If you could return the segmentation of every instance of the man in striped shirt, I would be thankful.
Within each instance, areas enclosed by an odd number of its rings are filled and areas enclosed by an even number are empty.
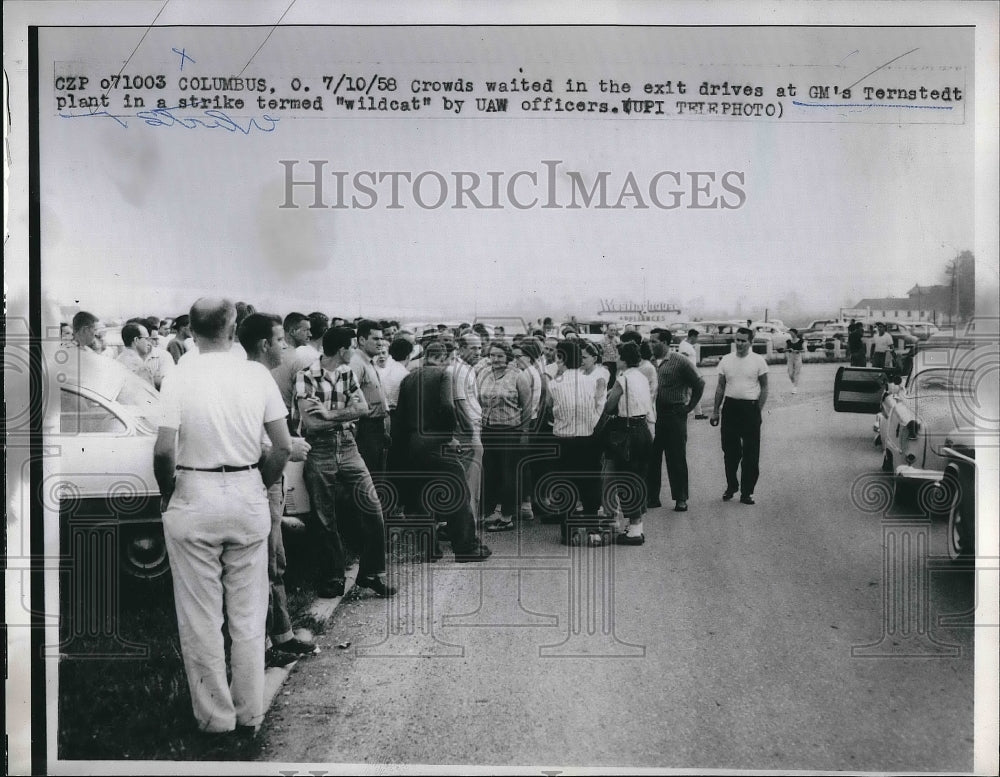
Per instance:
[[[323,566],[317,592],[324,599],[343,595],[345,586],[345,555],[337,525],[335,488],[338,481],[353,498],[361,520],[363,535],[357,583],[384,597],[393,595],[396,590],[385,583],[385,531],[381,506],[370,474],[358,450],[354,437],[354,421],[370,416],[370,410],[353,371],[349,365],[353,330],[338,327],[328,330],[322,337],[324,356],[296,375],[295,396],[304,429],[304,437],[311,446],[304,473],[315,519],[310,523],[316,533]]]

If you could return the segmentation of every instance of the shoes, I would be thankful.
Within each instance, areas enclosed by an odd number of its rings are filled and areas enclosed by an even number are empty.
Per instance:
[[[704,420],[708,418],[707,414],[702,414],[700,413],[695,415],[695,420]]]
[[[319,652],[318,646],[314,643],[301,640],[294,637],[286,641],[272,646],[272,650],[280,653],[291,654],[297,656],[312,655]]]
[[[395,587],[389,586],[378,576],[368,576],[364,577],[359,577],[356,582],[358,586],[367,588],[376,593],[379,597],[386,598],[390,597],[396,594],[397,590]]]
[[[339,579],[331,582],[319,585],[316,590],[317,595],[321,598],[336,598],[344,595],[346,582],[345,580]]]
[[[647,508],[651,509],[658,508],[662,507],[662,502],[658,499],[653,500],[649,500],[647,503]]]
[[[722,497],[723,501],[730,501],[736,493],[734,490],[727,489],[724,493]]]
[[[265,651],[265,668],[278,667],[283,668],[297,661],[302,656],[291,653],[284,653],[277,651],[273,648],[270,648]]]
[[[684,512],[688,510],[687,500],[677,500],[673,511],[680,512]]]
[[[616,544],[620,545],[639,546],[644,544],[644,533],[637,536],[630,536],[626,533],[621,533],[616,538]]]
[[[492,519],[485,524],[485,530],[488,532],[497,532],[514,530],[516,527],[514,522],[511,518],[503,517]]]
[[[460,552],[455,552],[455,562],[460,563],[479,562],[484,561],[493,554],[486,545],[480,543],[472,546],[468,549]]]
[[[526,502],[521,505],[519,512],[519,518],[523,521],[534,521],[534,514],[530,502]]]
[[[756,503],[753,498],[752,495],[742,495],[740,498],[740,504],[753,505]]]

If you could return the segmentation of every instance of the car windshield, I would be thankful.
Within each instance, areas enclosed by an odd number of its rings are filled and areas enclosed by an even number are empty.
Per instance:
[[[913,378],[911,393],[924,395],[931,394],[972,394],[974,390],[974,372],[970,370],[941,368],[922,371]]]
[[[121,390],[116,398],[117,402],[128,407],[136,415],[137,425],[140,430],[154,435],[158,428],[160,399],[157,391],[146,382],[133,375],[129,375],[124,382]]]

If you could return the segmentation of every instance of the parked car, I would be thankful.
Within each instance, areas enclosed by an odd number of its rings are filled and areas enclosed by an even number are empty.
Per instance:
[[[779,353],[783,353],[787,348],[788,343],[791,338],[790,333],[783,327],[772,321],[766,322],[752,322],[751,327],[755,332],[755,342],[761,342],[766,343],[770,341],[772,350]]]
[[[927,322],[918,322],[908,325],[911,333],[921,341],[925,341],[938,332],[939,328],[934,324]]]
[[[811,321],[808,326],[799,329],[800,335],[805,342],[805,346],[808,351],[814,351],[823,347],[824,342],[820,334],[827,326],[836,323],[847,323],[841,322],[836,319],[820,319]]]
[[[88,544],[96,541],[93,536],[75,534],[72,529],[107,530],[118,540],[114,550],[119,568],[128,575],[152,580],[165,574],[169,566],[160,522],[159,493],[152,467],[160,399],[155,389],[115,361],[88,350],[71,346],[58,349],[48,363],[50,371],[55,371],[59,403],[46,414],[43,430],[46,446],[57,446],[58,454],[48,461],[50,469],[46,476],[46,493],[52,494],[58,505],[61,555],[69,557],[74,564],[89,563],[94,559],[82,559],[77,554],[95,552]]]
[[[51,398],[58,394],[58,403],[50,402],[43,420],[44,445],[57,453],[43,459],[44,478],[43,491],[58,518],[59,552],[76,569],[103,576],[102,563],[113,564],[128,577],[155,581],[170,570],[161,523],[159,489],[153,473],[153,450],[158,428],[160,401],[158,391],[116,361],[85,348],[61,345],[45,355]],[[290,462],[286,470],[291,494],[285,514],[290,515],[308,511],[309,505],[301,475],[301,463]]]
[[[950,559],[956,562],[974,558],[976,550],[975,534],[976,498],[977,481],[975,456],[976,444],[976,429],[958,429],[946,439],[941,451],[945,459],[945,479],[950,485],[947,538],[947,551]]]
[[[883,451],[882,470],[893,475],[894,499],[919,487],[941,489],[935,497],[921,500],[924,507],[948,514],[955,559],[968,554],[972,545],[975,490],[969,483],[974,481],[974,451],[976,444],[997,444],[1000,416],[996,376],[998,357],[996,342],[929,347],[916,351],[908,373],[895,379],[884,370],[872,368],[843,367],[838,370],[834,387],[834,409],[839,412],[876,413],[876,442]]]
[[[807,327],[800,329],[800,335],[805,342],[806,350],[812,352],[824,348],[826,343],[827,337],[841,331],[845,332],[849,322],[833,319],[815,320]],[[829,329],[835,327],[833,331]]]
[[[699,351],[700,359],[711,358],[719,358],[733,351],[733,345],[737,329],[746,326],[746,321],[721,320],[704,320],[693,323],[693,328],[697,328],[701,333],[698,338],[697,347]],[[755,338],[752,348],[754,352],[764,354],[767,349],[767,341],[763,338]]]

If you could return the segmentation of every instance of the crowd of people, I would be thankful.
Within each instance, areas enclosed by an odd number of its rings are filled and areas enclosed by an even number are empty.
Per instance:
[[[623,546],[644,545],[646,510],[659,507],[663,461],[676,512],[688,510],[687,425],[689,416],[721,426],[727,501],[739,491],[741,503],[751,504],[758,475],[761,413],[768,396],[767,363],[751,350],[753,330],[740,328],[733,353],[722,358],[710,414],[703,407],[704,382],[694,357],[695,329],[674,350],[670,331],[654,328],[647,340],[636,330],[609,325],[600,343],[547,326],[511,336],[480,324],[438,325],[414,333],[389,320],[348,319],[296,312],[280,317],[220,298],[202,298],[176,319],[134,318],[123,325],[118,362],[160,390],[162,410],[154,456],[184,660],[196,719],[204,732],[252,731],[262,720],[263,670],[315,652],[315,643],[295,636],[284,590],[285,557],[281,529],[284,500],[283,473],[288,460],[302,462],[311,509],[305,517],[316,555],[314,574],[319,597],[341,597],[346,585],[345,527],[351,529],[359,556],[357,585],[383,598],[397,593],[386,576],[387,521],[421,522],[429,527],[428,562],[443,558],[442,543],[449,543],[456,563],[484,562],[492,555],[483,534],[511,531],[527,521],[566,523],[579,516],[616,523],[611,541]],[[100,351],[98,317],[81,311],[63,336],[75,345]],[[232,683],[228,683],[222,631],[224,613],[231,641]],[[608,535],[595,530],[586,535],[587,544],[604,544]]]

